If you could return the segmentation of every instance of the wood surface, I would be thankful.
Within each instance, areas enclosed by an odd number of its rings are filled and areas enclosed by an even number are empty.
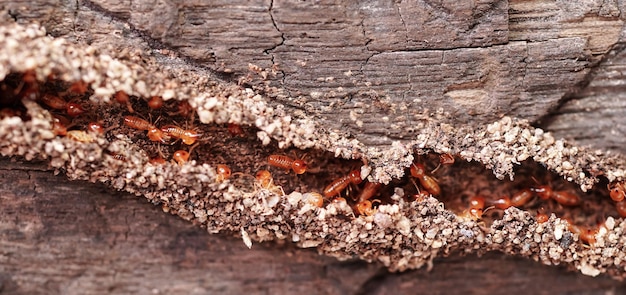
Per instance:
[[[250,70],[249,64],[276,70],[266,80],[297,100],[276,95],[276,103],[317,115],[328,129],[348,132],[372,147],[388,144],[391,140],[409,138],[411,123],[420,112],[443,110],[454,124],[485,124],[505,114],[540,122],[543,127],[578,143],[625,153],[626,133],[623,4],[617,1],[418,1],[240,1],[0,1],[10,17],[19,22],[40,21],[52,35],[114,51],[129,46],[172,50],[191,64],[209,69],[227,81],[261,88],[264,79]],[[559,268],[494,253],[479,258],[471,256],[446,258],[435,261],[432,272],[424,269],[391,275],[379,265],[356,261],[342,262],[282,243],[254,244],[251,251],[229,233],[214,236],[137,198],[86,182],[71,182],[47,169],[45,164],[15,163],[4,158],[0,163],[0,254],[0,291],[9,294],[83,294],[87,293],[190,294],[220,293],[227,294],[415,294],[421,291],[437,294],[503,294],[523,291],[541,294],[621,294],[626,288],[623,283],[605,277],[591,278]]]

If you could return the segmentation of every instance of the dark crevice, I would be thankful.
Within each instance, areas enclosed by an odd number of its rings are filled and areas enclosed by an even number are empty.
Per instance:
[[[276,67],[276,58],[273,52],[280,46],[284,45],[285,39],[285,35],[280,29],[275,19],[273,11],[274,6],[274,2],[275,1],[271,0],[268,8],[268,12],[273,25],[276,31],[280,33],[281,41],[274,46],[263,51],[266,54],[270,55],[273,68],[277,68],[281,75],[282,75],[281,80],[281,84],[284,88],[285,84],[286,74],[280,67]],[[291,97],[290,90],[285,88],[285,89]]]
[[[356,295],[360,295],[375,294],[381,287],[385,285],[386,281],[386,278],[390,275],[389,271],[384,268],[380,268],[376,273],[364,282],[354,294]]]
[[[531,123],[532,126],[546,130],[550,130],[549,126],[555,121],[558,115],[565,113],[561,111],[570,101],[580,99],[580,95],[598,75],[598,69],[601,69],[600,65],[604,64],[608,60],[615,55],[614,52],[620,52],[626,50],[626,43],[617,43],[605,54],[604,54],[600,60],[595,62],[591,61],[592,64],[589,72],[582,81],[577,84],[571,91],[567,93],[544,115]]]

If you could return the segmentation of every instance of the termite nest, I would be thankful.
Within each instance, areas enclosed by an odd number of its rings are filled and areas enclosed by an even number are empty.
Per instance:
[[[626,243],[624,215],[624,159],[576,147],[509,117],[485,126],[458,128],[431,120],[426,115],[415,129],[424,131],[408,142],[395,142],[385,149],[369,147],[338,132],[323,129],[307,116],[292,114],[284,107],[266,102],[267,98],[241,86],[226,84],[186,72],[164,77],[165,71],[148,62],[145,69],[141,67],[148,57],[131,56],[125,64],[109,57],[51,42],[35,29],[21,38],[33,38],[29,48],[43,48],[38,56],[19,57],[29,62],[15,63],[10,59],[22,51],[0,55],[4,81],[0,82],[0,152],[5,156],[48,159],[51,166],[72,178],[99,182],[143,197],[167,211],[206,228],[210,232],[228,231],[240,233],[247,246],[258,240],[288,239],[303,247],[316,247],[322,253],[343,259],[354,258],[380,262],[390,269],[399,271],[428,265],[435,257],[457,252],[466,253],[496,251],[529,257],[547,264],[565,263],[591,276],[606,272],[621,279],[626,272]],[[5,35],[6,50],[24,42],[8,42]],[[71,59],[84,61],[78,69],[72,66]]]
[[[524,210],[535,216],[537,224],[546,222],[551,214],[567,221],[571,232],[578,234],[581,241],[589,245],[595,244],[595,235],[608,217],[626,217],[625,187],[622,182],[610,182],[604,177],[594,189],[583,192],[576,186],[530,160],[522,162],[515,171],[517,177],[511,181],[497,179],[481,164],[467,161],[452,153],[416,152],[415,161],[406,170],[406,175],[385,184],[374,181],[368,174],[371,170],[365,159],[344,160],[318,150],[279,149],[275,142],[264,147],[256,138],[257,128],[234,124],[202,124],[187,101],[165,100],[158,96],[143,98],[130,96],[123,91],[115,92],[108,104],[97,105],[90,102],[89,97],[94,93],[89,84],[83,81],[66,82],[56,79],[51,74],[44,83],[38,82],[33,70],[22,73],[13,73],[0,83],[0,114],[2,118],[19,117],[23,120],[29,120],[23,100],[37,103],[49,112],[54,135],[83,143],[91,143],[102,137],[108,143],[122,139],[139,147],[148,165],[184,165],[191,161],[197,165],[208,164],[216,168],[216,182],[233,181],[250,194],[263,189],[284,197],[294,191],[304,193],[308,202],[317,208],[332,203],[343,203],[352,210],[352,217],[375,215],[379,206],[397,203],[400,198],[407,202],[421,202],[429,198],[435,198],[445,204],[445,208],[454,212],[461,218],[479,222],[487,232],[493,221],[502,219],[504,210],[513,207]],[[122,162],[128,161],[126,152],[106,150],[106,157]]]

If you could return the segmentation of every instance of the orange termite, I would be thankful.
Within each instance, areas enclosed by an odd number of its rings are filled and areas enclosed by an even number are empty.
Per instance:
[[[558,203],[564,206],[575,206],[579,205],[581,201],[579,197],[575,194],[571,193],[567,191],[556,191],[552,190],[549,186],[538,186],[540,187],[530,189],[533,191],[542,199],[545,200],[552,198]]]
[[[125,116],[124,119],[124,123],[125,125],[134,129],[141,130],[145,130],[145,131],[149,130],[155,126],[145,120],[135,116]]]
[[[430,176],[425,173],[425,167],[421,164],[417,164],[415,163],[411,165],[410,172],[413,177],[417,178],[426,191],[435,196],[440,196],[441,190],[436,180]]]
[[[130,113],[134,113],[130,100],[130,97],[123,91],[119,91],[114,94],[114,98],[118,103],[126,105],[128,110]]]
[[[573,233],[579,235],[579,239],[587,244],[591,245],[595,243],[596,239],[595,235],[597,234],[598,230],[597,228],[593,228],[593,229],[589,227],[579,226],[572,224],[569,225],[569,230]]]
[[[184,144],[190,145],[194,144],[197,140],[203,134],[197,132],[193,130],[186,130],[177,126],[171,125],[162,126],[160,130],[165,134],[171,137],[181,139]]]
[[[151,109],[155,110],[160,109],[163,105],[163,99],[159,96],[154,96],[148,101],[148,105]]]
[[[134,116],[124,116],[124,124],[129,127],[134,129],[146,131],[150,131],[151,129],[155,129],[155,126],[147,121],[141,118]]]
[[[340,195],[343,190],[351,183],[353,184],[357,184],[361,183],[362,179],[359,170],[353,170],[347,175],[335,180],[327,186],[325,188],[323,192],[324,196],[328,198],[335,196]]]
[[[57,96],[50,94],[44,94],[40,99],[44,104],[53,109],[58,110],[65,110],[67,106],[67,102],[63,99]]]
[[[306,172],[307,166],[306,162],[300,159],[295,160],[287,156],[283,155],[270,155],[268,158],[268,163],[269,165],[281,168],[288,170],[293,170],[297,174],[302,174]]]
[[[621,202],[626,196],[626,190],[623,184],[619,182],[611,186],[611,184],[607,184],[607,187],[610,193],[610,196],[613,201],[617,202]]]
[[[230,177],[232,173],[230,168],[226,165],[222,164],[218,164],[216,168],[217,175],[216,180],[218,182],[222,182],[230,178]]]
[[[172,157],[179,165],[182,165],[188,161],[190,157],[190,153],[184,150],[178,150],[176,151],[175,151]]]
[[[233,123],[228,123],[227,128],[229,133],[233,136],[238,136],[242,137],[244,132],[240,125]]]
[[[481,219],[484,213],[485,201],[484,197],[480,196],[474,196],[469,198],[469,208],[464,211],[462,215],[463,216],[469,217],[470,219],[477,220]]]
[[[149,164],[156,165],[165,164],[166,162],[166,160],[159,156],[152,158],[149,160]]]
[[[89,122],[87,126],[88,131],[95,132],[93,133],[103,134],[104,132],[104,127],[98,122]]]
[[[81,80],[80,80],[72,83],[70,87],[69,86],[68,91],[72,93],[81,95],[85,94],[88,90],[89,84]]]
[[[85,110],[80,104],[74,103],[67,103],[66,110],[66,115],[74,117],[82,114],[86,111]]]
[[[57,96],[50,94],[46,94],[39,99],[44,103],[44,104],[53,109],[58,110],[64,110],[67,115],[74,117],[83,114],[85,111],[83,107],[79,104],[75,103],[69,103],[63,99]]]
[[[52,130],[55,135],[60,136],[66,136],[67,134],[67,129],[65,125],[64,125],[59,121],[55,119],[53,121]]]
[[[357,200],[359,202],[371,199],[374,195],[375,196],[383,185],[382,183],[377,183],[369,182],[370,181],[366,182],[364,187],[363,189],[358,196]]]
[[[510,207],[520,207],[528,203],[532,199],[533,195],[531,189],[525,189],[516,193],[510,198],[506,196],[502,197],[490,203],[495,207],[504,210]]]
[[[362,215],[370,216],[375,214],[376,213],[376,209],[372,208],[373,204],[372,201],[366,200],[364,200],[357,203],[354,208],[357,214]],[[377,201],[379,200],[374,200]]]
[[[124,124],[129,127],[134,129],[147,131],[148,136],[151,141],[156,141],[165,142],[168,138],[166,134],[158,128],[152,124],[145,120],[135,116],[124,116]]]
[[[151,126],[153,127],[149,129],[147,134],[149,139],[152,141],[166,142],[169,138],[164,132],[155,126]]]
[[[277,194],[278,194],[280,191],[281,195],[285,195],[284,191],[283,191],[282,187],[273,184],[273,179],[271,173],[267,170],[261,170],[257,172],[256,177],[258,184],[261,188],[269,190]]]
[[[52,130],[55,135],[62,136],[66,136],[67,132],[67,128],[68,129],[71,122],[67,118],[57,114],[53,114],[52,123]]]
[[[537,223],[544,223],[548,221],[549,220],[549,216],[547,214],[539,212],[537,212],[536,219]]]
[[[262,188],[266,188],[266,189],[272,184],[273,180],[271,173],[267,170],[259,170],[256,175],[256,179],[259,183]]]

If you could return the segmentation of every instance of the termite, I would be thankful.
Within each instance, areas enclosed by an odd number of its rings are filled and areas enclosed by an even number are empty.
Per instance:
[[[154,165],[159,165],[167,163],[165,159],[159,156],[150,159],[148,163]]]
[[[283,155],[270,155],[268,158],[268,163],[269,165],[281,168],[288,170],[293,170],[297,174],[302,174],[306,172],[307,166],[306,162],[300,159],[295,160],[287,156]]]
[[[149,109],[150,108],[154,110],[160,109],[163,105],[163,99],[159,96],[153,96],[148,102]]]
[[[274,185],[273,180],[271,173],[267,170],[261,170],[257,172],[256,177],[258,184],[261,188],[266,189],[273,192],[277,194],[280,192],[282,196],[286,194],[284,192],[281,186]]]
[[[143,119],[135,116],[124,116],[124,124],[129,127],[134,129],[147,131],[148,136],[151,141],[155,141],[166,142],[168,138],[166,134],[161,130],[154,125]]]
[[[172,157],[172,159],[176,161],[179,165],[182,165],[189,161],[190,155],[190,153],[184,150],[178,150],[176,151],[175,151]]]
[[[424,189],[434,196],[440,196],[441,190],[436,180],[432,177],[426,174],[424,165],[417,163],[411,164],[410,172],[413,177],[417,178]]]
[[[130,97],[123,91],[119,91],[114,94],[114,98],[118,103],[126,105],[128,110],[130,113],[134,113],[130,100]]]
[[[218,164],[216,168],[217,175],[216,180],[218,182],[222,182],[230,178],[230,177],[232,173],[230,168],[226,165],[222,164]]]
[[[579,235],[579,239],[585,243],[589,245],[593,245],[596,241],[596,237],[595,237],[598,231],[597,227],[593,229],[589,227],[579,226],[572,224],[569,225],[569,230],[573,233]]]
[[[160,130],[165,134],[171,137],[181,139],[184,144],[191,145],[195,143],[202,134],[197,132],[193,130],[186,130],[177,126],[171,125],[162,126]]]
[[[538,211],[536,215],[536,219],[537,223],[544,223],[548,221],[549,220],[549,216],[546,214]]]
[[[575,206],[579,205],[581,201],[579,197],[575,194],[571,193],[567,191],[554,191],[551,187],[543,185],[545,186],[539,186],[530,190],[534,192],[542,199],[546,200],[551,198],[561,205],[566,206]]]
[[[88,131],[95,132],[93,133],[103,134],[104,132],[104,127],[98,122],[89,122],[87,126]]]
[[[125,116],[124,119],[124,123],[125,125],[134,129],[141,130],[145,130],[145,131],[149,130],[155,126],[143,119],[135,116]]]
[[[70,121],[66,118],[62,116],[55,114],[53,114],[52,126],[52,130],[55,135],[60,136],[66,136],[67,134],[67,128],[69,127]]]
[[[468,217],[473,220],[479,220],[482,218],[484,211],[485,204],[485,200],[484,197],[480,196],[474,196],[469,198],[469,208],[464,211],[462,215]]]
[[[179,165],[183,165],[185,163],[189,161],[190,156],[193,151],[198,145],[199,144],[194,144],[196,145],[191,146],[188,152],[184,150],[179,150],[175,151],[172,157],[172,159],[178,163]]]
[[[370,216],[375,214],[377,210],[373,208],[373,202],[369,200],[364,200],[357,203],[354,208],[357,214],[361,215]],[[375,200],[373,201],[375,202],[379,202],[381,201]]]
[[[325,188],[323,192],[324,196],[328,198],[335,196],[340,195],[343,190],[350,184],[358,184],[362,182],[362,179],[359,170],[352,170],[349,174],[337,179],[331,183],[327,186]]]
[[[81,80],[79,80],[74,82],[73,82],[68,89],[68,92],[81,95],[85,94],[88,90],[89,84]]]
[[[626,190],[624,186],[621,182],[619,182],[612,185],[607,183],[607,187],[609,191],[611,199],[616,202],[621,202],[626,196]]]
[[[382,183],[375,183],[367,181],[364,186],[363,190],[359,193],[357,200],[359,202],[371,199],[374,195],[375,196],[383,185]]]
[[[46,94],[39,99],[46,105],[51,108],[57,110],[64,110],[68,116],[74,117],[82,114],[85,112],[84,108],[80,105],[76,103],[69,103],[63,99],[57,96],[50,94]]]
[[[506,196],[496,199],[490,203],[495,207],[504,210],[510,207],[516,207],[518,208],[528,203],[532,199],[533,195],[531,189],[525,189],[517,192],[510,198]]]
[[[228,123],[227,128],[229,133],[233,136],[238,136],[242,137],[244,132],[240,125],[233,123]]]

